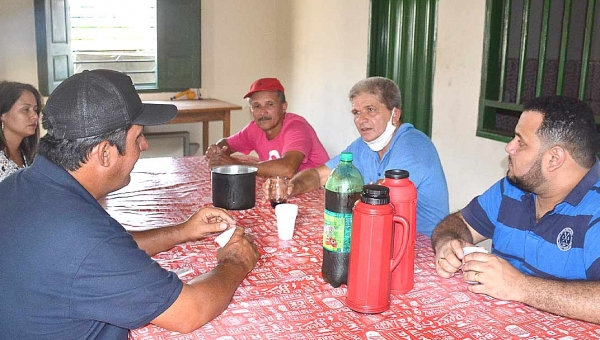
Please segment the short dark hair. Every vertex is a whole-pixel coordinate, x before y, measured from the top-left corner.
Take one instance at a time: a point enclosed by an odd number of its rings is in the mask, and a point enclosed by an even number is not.
[[[351,101],[358,95],[362,93],[369,93],[377,96],[380,102],[386,105],[387,109],[391,111],[395,108],[401,109],[402,99],[401,92],[397,84],[388,78],[380,77],[370,77],[359,81],[353,86],[349,92],[349,100]]]
[[[280,103],[282,104],[286,102],[286,98],[284,93],[281,91],[277,91]]]
[[[33,94],[36,100],[37,109],[36,112],[39,118],[42,107],[42,101],[41,96],[38,90],[30,84],[8,81],[0,81],[0,116],[10,111],[13,106],[25,91],[27,91]],[[24,138],[20,146],[28,161],[31,164],[35,156],[37,148],[39,136],[39,126],[38,126],[35,133],[31,136]],[[0,130],[0,151],[6,148],[6,140],[2,130]]]
[[[593,112],[589,105],[579,99],[562,96],[545,96],[532,99],[524,103],[524,111],[535,111],[541,113],[544,117],[537,134],[545,147],[549,147],[558,145],[566,149],[580,166],[590,169],[595,162],[599,139]]]
[[[120,156],[125,153],[127,133],[131,126],[126,128],[122,128],[97,136],[79,138],[70,140],[68,139],[58,139],[51,135],[47,134],[41,138],[38,149],[38,154],[46,158],[51,162],[69,171],[75,171],[88,161],[89,155],[95,146],[103,141],[107,140],[111,146],[116,146]]]

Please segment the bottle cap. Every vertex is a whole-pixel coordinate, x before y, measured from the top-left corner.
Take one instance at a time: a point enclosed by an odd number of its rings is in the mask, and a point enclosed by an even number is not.
[[[390,203],[389,192],[389,188],[381,185],[364,185],[361,197],[361,202],[372,205],[382,205]]]
[[[389,170],[386,170],[385,173],[385,177],[388,178],[395,179],[399,179],[408,178],[409,176],[409,172],[405,170],[397,169],[393,169]]]
[[[340,156],[340,161],[351,162],[353,159],[353,154],[350,152],[342,152]]]

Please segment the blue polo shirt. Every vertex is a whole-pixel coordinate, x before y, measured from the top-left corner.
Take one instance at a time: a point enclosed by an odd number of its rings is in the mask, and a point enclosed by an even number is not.
[[[391,144],[381,160],[378,153],[371,150],[365,142],[360,137],[351,144],[345,150],[353,153],[353,163],[358,169],[364,178],[365,184],[374,183],[383,178],[386,170],[395,169],[401,169],[409,171],[409,177],[416,187],[417,191],[417,231],[430,237],[436,225],[449,214],[448,191],[444,172],[436,148],[428,137],[409,123],[403,123],[397,130],[392,139]],[[338,155],[327,162],[326,166],[331,169],[338,165],[340,156]]]
[[[508,261],[516,268],[523,273],[551,279],[594,280],[600,279],[600,213],[600,167],[597,159],[594,165],[563,201],[536,222],[535,213],[535,194],[525,192],[511,184],[505,177],[480,196],[473,199],[461,212],[466,221],[479,233],[485,237],[492,239],[492,252]]]
[[[8,339],[127,339],[129,329],[144,326],[171,306],[180,294],[183,285],[176,275],[162,268],[143,251],[128,232],[102,208],[100,204],[66,171],[38,154],[32,166],[10,176],[0,183],[0,313],[1,337]]]

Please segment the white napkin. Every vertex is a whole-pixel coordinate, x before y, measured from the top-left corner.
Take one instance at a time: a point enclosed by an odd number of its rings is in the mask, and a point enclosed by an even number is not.
[[[236,228],[235,227],[231,227],[233,228],[228,229],[215,238],[215,242],[222,248],[223,247],[227,244],[231,237],[234,232],[235,232]]]

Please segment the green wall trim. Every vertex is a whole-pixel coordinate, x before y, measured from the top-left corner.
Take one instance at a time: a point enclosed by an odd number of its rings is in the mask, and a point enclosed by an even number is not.
[[[432,115],[432,91],[437,11],[437,0],[371,0],[371,18],[368,69],[368,76],[382,76],[393,80],[399,87],[402,93],[402,121],[411,123],[418,129],[431,137]]]

